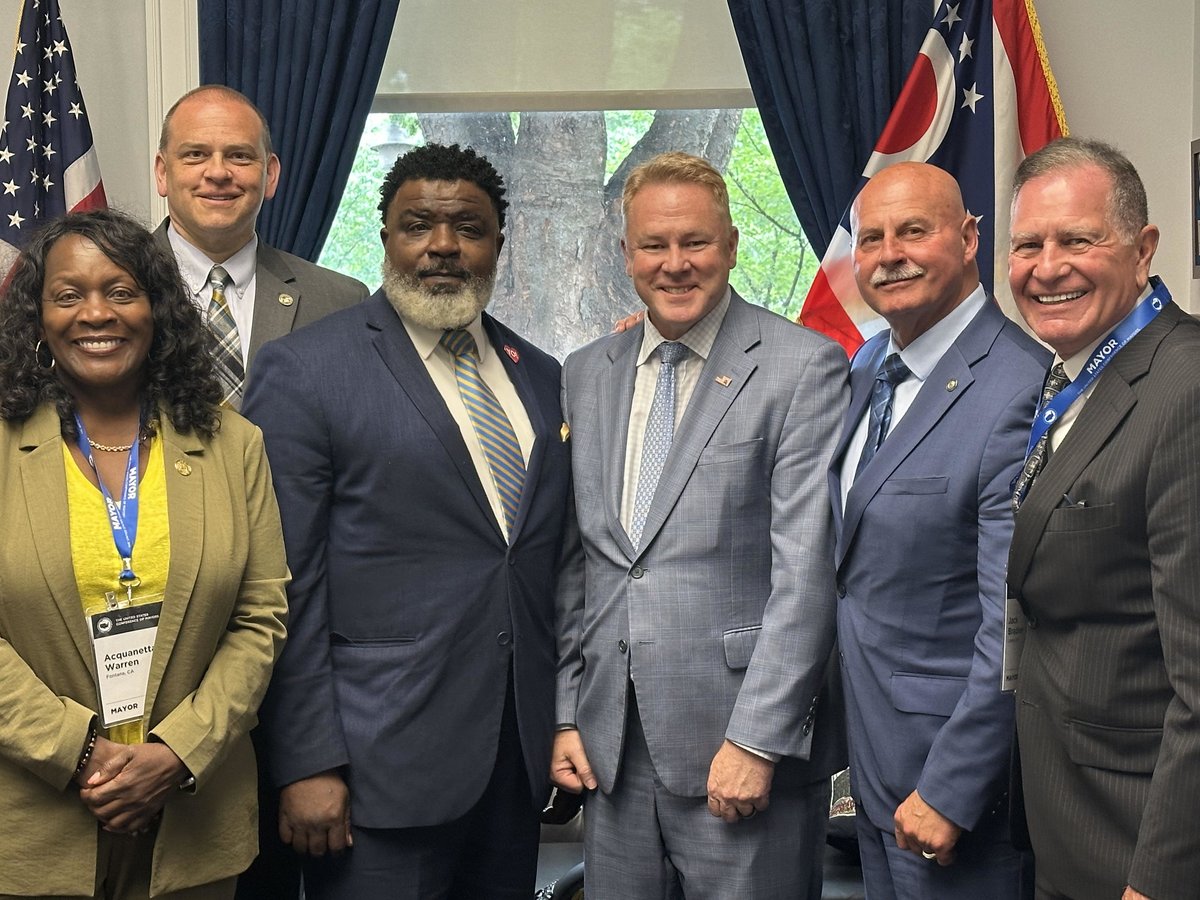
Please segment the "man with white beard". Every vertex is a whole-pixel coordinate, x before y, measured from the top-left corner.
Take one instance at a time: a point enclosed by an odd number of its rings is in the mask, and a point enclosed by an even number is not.
[[[488,161],[468,149],[428,145],[400,157],[381,188],[383,287],[365,302],[262,348],[244,412],[262,428],[282,511],[291,573],[289,639],[261,713],[281,802],[280,835],[305,857],[305,887],[308,898],[528,898],[534,892],[539,812],[548,796],[549,753],[554,729],[554,589],[568,526],[569,457],[558,394],[559,364],[482,311],[491,297],[506,208],[503,181]]]

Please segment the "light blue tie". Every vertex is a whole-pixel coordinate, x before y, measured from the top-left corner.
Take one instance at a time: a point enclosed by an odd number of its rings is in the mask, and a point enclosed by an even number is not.
[[[629,536],[635,548],[639,548],[641,536],[657,485],[673,440],[676,400],[676,366],[687,354],[688,348],[680,342],[667,341],[660,344],[657,349],[660,361],[660,367],[656,382],[654,395],[643,438],[641,463]]]
[[[455,375],[460,394],[488,463],[504,514],[507,532],[511,536],[519,506],[526,474],[522,452],[511,423],[492,391],[481,377],[478,368],[478,353],[474,338],[465,330],[446,330],[439,342],[453,355]]]

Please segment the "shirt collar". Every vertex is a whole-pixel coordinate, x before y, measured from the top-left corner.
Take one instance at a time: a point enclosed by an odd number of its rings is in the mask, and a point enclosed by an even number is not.
[[[901,358],[916,379],[923,382],[940,360],[982,308],[988,297],[980,284],[970,294],[943,318],[901,350],[895,346],[894,334],[889,337],[888,355],[898,351]]]
[[[701,360],[707,360],[731,301],[731,289],[727,286],[723,297],[713,309],[691,327],[678,341],[686,346]],[[668,341],[657,329],[647,315],[644,320],[643,337],[636,364],[642,366],[661,343]]]
[[[183,279],[194,295],[200,296],[208,284],[210,272],[214,264],[212,260],[176,230],[172,222],[167,229],[168,240],[175,254]],[[255,233],[246,244],[221,264],[231,278],[234,291],[239,297],[243,295],[255,273],[258,239]]]
[[[1053,360],[1055,364],[1062,363],[1065,374],[1072,381],[1077,380],[1096,348],[1105,340],[1112,329],[1109,329],[1097,340],[1065,360],[1056,352]],[[1153,286],[1148,283],[1134,304],[1134,309],[1153,292]]]
[[[401,316],[401,320],[407,331],[419,356],[427,361],[438,348],[445,329],[434,329],[414,323]],[[493,351],[489,339],[482,326],[481,315],[477,314],[473,321],[462,327],[474,337],[481,364]]]

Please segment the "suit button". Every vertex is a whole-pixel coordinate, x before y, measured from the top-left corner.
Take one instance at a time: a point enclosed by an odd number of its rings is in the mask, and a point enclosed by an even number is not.
[[[627,642],[623,638],[617,642],[619,652],[623,654],[627,652],[628,646]]]
[[[811,723],[805,722],[802,727],[802,735],[808,735],[811,731]]]
[[[630,570],[631,578],[638,579],[642,578],[646,571],[640,566],[636,565]]]
[[[515,555],[509,554],[507,561],[509,566],[515,566]]]
[[[1036,629],[1038,626],[1038,620],[1036,616],[1031,614],[1027,618],[1027,624],[1030,629]]]
[[[509,633],[505,631],[503,631],[498,634],[496,639],[499,646],[508,646],[511,642],[511,637]]]
[[[837,594],[839,598],[843,598],[846,596],[847,592],[846,586],[843,584],[837,584]]]

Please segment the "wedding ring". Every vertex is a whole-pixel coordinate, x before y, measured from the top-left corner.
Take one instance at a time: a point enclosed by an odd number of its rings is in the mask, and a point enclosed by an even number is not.
[[[922,857],[927,860],[932,860],[936,859],[936,853],[924,850],[920,853]]]

